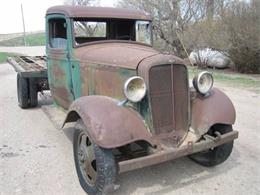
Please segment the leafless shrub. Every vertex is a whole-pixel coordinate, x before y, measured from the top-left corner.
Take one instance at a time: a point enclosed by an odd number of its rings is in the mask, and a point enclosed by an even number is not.
[[[223,24],[226,28],[228,32],[229,37],[228,38],[228,42],[230,43],[228,47],[228,54],[234,63],[235,66],[238,71],[244,73],[260,73],[260,43],[259,36],[260,32],[259,9],[259,1],[256,1],[255,4],[246,4],[242,2],[234,4],[225,15],[222,20]]]

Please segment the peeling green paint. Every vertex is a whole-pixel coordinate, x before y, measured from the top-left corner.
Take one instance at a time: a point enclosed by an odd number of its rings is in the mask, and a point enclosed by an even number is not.
[[[72,102],[77,98],[81,96],[80,85],[80,64],[78,60],[74,58],[73,51],[72,43],[71,20],[63,15],[61,14],[46,15],[46,51],[47,55],[48,77],[49,83],[51,87],[51,91],[54,96],[54,103],[67,109]],[[53,19],[63,19],[66,21],[67,37],[67,43],[66,48],[62,49],[63,48],[52,48],[49,43],[49,21]]]

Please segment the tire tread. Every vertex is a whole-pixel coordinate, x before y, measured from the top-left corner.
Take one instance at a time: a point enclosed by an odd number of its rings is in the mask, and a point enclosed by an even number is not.
[[[94,147],[94,151],[96,156],[97,170],[97,174],[96,183],[94,186],[90,186],[85,180],[80,170],[79,166],[77,162],[77,147],[78,137],[81,131],[87,131],[87,129],[81,120],[80,119],[76,125],[76,127],[80,127],[80,129],[76,129],[74,135],[73,143],[74,157],[75,164],[77,173],[81,187],[90,195],[99,194],[105,194],[110,191],[112,191],[114,187],[114,183],[117,175],[117,167],[114,156],[111,150],[109,149],[105,149],[100,147],[94,143],[93,142]]]
[[[18,105],[23,109],[25,109],[29,107],[29,95],[28,80],[27,78],[21,77],[21,76],[18,72],[17,77],[17,89]]]
[[[206,167],[210,167],[218,165],[222,163],[227,160],[231,153],[233,148],[233,141],[230,142],[214,148],[213,150],[209,150],[208,152],[201,152],[190,155],[189,156],[190,159],[199,164]],[[222,134],[230,132],[233,130],[231,125],[215,125],[217,126],[213,126],[213,130],[217,130],[218,131]]]

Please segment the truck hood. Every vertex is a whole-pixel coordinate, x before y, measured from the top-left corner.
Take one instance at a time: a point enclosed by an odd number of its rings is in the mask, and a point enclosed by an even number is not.
[[[129,69],[137,69],[138,64],[143,60],[149,57],[159,54],[159,52],[148,46],[140,45],[141,44],[123,43],[118,43],[104,42],[106,43],[101,43],[80,47],[75,49],[75,55],[80,61],[84,63],[97,64],[113,66],[121,67]]]

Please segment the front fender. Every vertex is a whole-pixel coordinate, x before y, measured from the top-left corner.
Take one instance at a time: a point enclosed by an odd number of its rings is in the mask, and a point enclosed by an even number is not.
[[[117,105],[118,102],[111,98],[104,96],[85,96],[79,98],[73,102],[70,108],[64,123],[77,121],[80,117],[85,125],[93,141],[98,145],[104,148],[113,148],[122,146],[128,144],[132,142],[141,140],[145,141],[154,146],[155,144],[150,133],[146,127],[144,122],[142,118],[133,110],[126,107]]]
[[[196,132],[196,134],[200,136],[206,133],[209,129],[209,128],[215,124],[226,124],[230,125],[234,124],[236,118],[236,114],[235,109],[230,99],[223,92],[216,88],[215,87],[209,97],[201,97],[203,96],[198,97],[192,101],[191,108],[191,125],[192,129]]]

